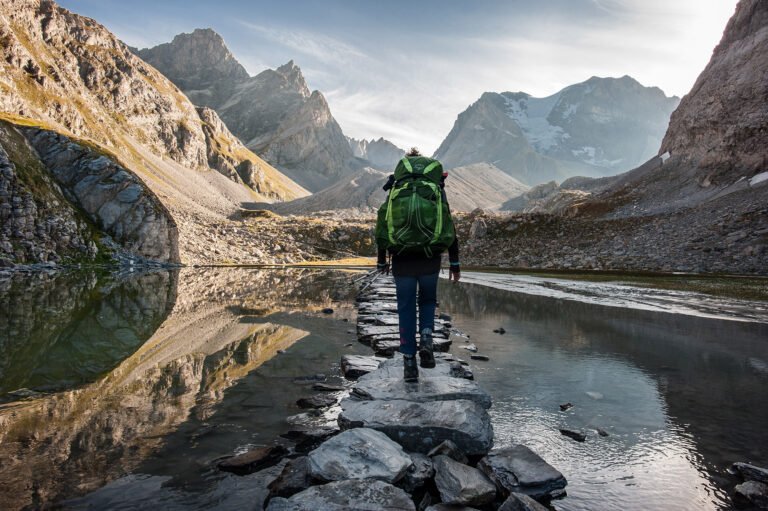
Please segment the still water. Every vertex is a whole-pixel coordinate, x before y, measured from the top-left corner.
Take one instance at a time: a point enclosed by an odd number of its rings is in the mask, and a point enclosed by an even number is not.
[[[340,354],[369,352],[354,340],[354,274],[319,270],[268,271],[247,269],[185,270],[135,276],[80,273],[51,276],[18,277],[0,284],[0,509],[36,508],[56,504],[75,509],[141,509],[160,504],[167,509],[237,508],[258,498],[257,481],[219,472],[213,467],[218,458],[272,442],[302,416],[294,401],[313,393],[301,378],[323,372],[331,383],[345,383],[337,376]],[[440,282],[441,307],[491,361],[473,363],[477,381],[493,395],[492,417],[498,446],[524,442],[566,475],[569,497],[554,504],[558,510],[728,509],[733,480],[725,470],[733,460],[768,465],[768,327],[759,310],[764,304],[721,299],[714,305],[706,297],[675,294],[674,305],[653,291],[631,290],[632,301],[654,307],[632,305],[617,291],[604,291],[599,301],[588,284],[548,282],[542,287],[559,290],[557,295],[533,291],[539,284],[468,273],[465,283]],[[560,428],[585,430],[588,440],[581,444],[559,434]],[[468,359],[462,337],[454,337],[453,353]],[[561,413],[559,404],[572,402],[572,409]],[[325,306],[335,309],[331,316],[320,312]],[[503,335],[491,332],[500,326],[507,330]]]

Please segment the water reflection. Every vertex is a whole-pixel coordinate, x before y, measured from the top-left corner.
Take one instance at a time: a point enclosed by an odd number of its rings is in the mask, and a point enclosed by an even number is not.
[[[616,308],[516,293],[469,284],[441,286],[441,303],[491,362],[476,364],[477,380],[494,395],[493,415],[497,445],[525,442],[564,472],[569,479],[568,498],[556,504],[557,509],[596,509],[619,509],[706,509],[731,508],[724,489],[732,485],[724,469],[732,462],[746,459],[768,463],[768,409],[764,406],[768,380],[759,363],[768,359],[768,325],[716,320],[682,315]],[[558,428],[584,429],[590,434],[586,443],[577,443],[560,435]],[[576,406],[567,412],[561,412],[558,405],[569,401]],[[503,336],[491,332],[501,325],[508,331]],[[610,433],[605,439],[596,434],[597,427]]]
[[[352,313],[348,279],[316,272],[298,271],[276,273],[247,270],[183,271],[181,275],[165,272],[128,279],[82,275],[64,275],[34,283],[16,282],[6,290],[5,299],[17,307],[9,318],[9,335],[3,338],[3,388],[33,387],[38,390],[67,387],[72,389],[8,403],[0,407],[0,498],[4,509],[39,507],[96,489],[158,458],[184,424],[191,424],[196,437],[182,436],[190,443],[199,444],[210,421],[211,438],[218,438],[202,458],[191,463],[187,452],[184,468],[177,465],[179,458],[162,461],[162,472],[200,472],[200,467],[246,441],[253,441],[244,416],[225,445],[214,421],[229,389],[240,385],[262,365],[310,334],[303,323],[314,321],[312,312],[334,303],[339,318]],[[278,413],[264,413],[281,423],[286,414],[282,404]],[[339,347],[327,357],[338,360]],[[343,327],[327,329],[335,336]],[[326,368],[330,361],[321,357]]]

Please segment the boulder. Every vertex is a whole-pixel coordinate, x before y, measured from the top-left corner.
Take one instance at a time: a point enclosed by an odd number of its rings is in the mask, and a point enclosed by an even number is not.
[[[476,469],[458,462],[444,455],[439,455],[433,458],[435,470],[435,483],[443,503],[448,504],[471,505],[481,506],[493,502],[496,496],[496,487],[483,473]]]
[[[310,487],[312,483],[312,477],[309,468],[309,460],[307,456],[303,456],[289,461],[284,467],[280,475],[267,486],[270,491],[270,496],[289,497]]]
[[[544,506],[528,496],[520,493],[512,492],[505,502],[501,505],[497,511],[548,511],[548,508]]]
[[[759,509],[768,509],[768,484],[757,481],[750,480],[736,486],[735,489],[735,498],[737,502],[740,501],[754,505]]]
[[[737,462],[732,465],[732,470],[739,473],[745,480],[754,480],[768,484],[768,469],[741,462]]]
[[[343,355],[340,362],[342,374],[349,379],[356,379],[372,371],[376,370],[384,359],[379,357],[355,355]]]
[[[513,492],[522,493],[540,501],[544,501],[564,496],[563,490],[568,483],[562,474],[525,446],[519,444],[505,448],[492,451],[478,463],[478,468],[486,474],[496,485],[502,496],[506,497]]]
[[[412,464],[411,459],[400,446],[381,432],[365,428],[358,428],[343,432],[325,442],[309,454],[309,469],[313,478],[324,481],[337,481],[351,479],[375,479],[393,483],[401,479]]]
[[[409,453],[413,464],[409,467],[404,476],[398,484],[402,488],[409,493],[413,493],[417,489],[422,487],[430,480],[434,477],[435,472],[432,460],[428,457],[419,453]]]
[[[485,408],[473,401],[465,400],[420,402],[401,400],[379,401],[365,401],[346,399],[341,402],[342,410],[338,420],[340,427],[344,429],[363,427],[375,429],[384,433],[408,450],[413,452],[426,453],[445,440],[451,440],[468,455],[484,455],[491,449],[493,441],[493,431],[489,415]]]
[[[445,440],[437,446],[428,452],[427,456],[431,458],[440,455],[445,455],[458,462],[464,464],[468,464],[468,460],[466,456],[456,445],[456,444],[449,440]]]
[[[415,511],[415,506],[412,500],[405,491],[390,484],[375,480],[345,480],[312,487],[294,495],[289,499],[278,497],[271,499],[266,511],[380,511],[385,509],[389,511]]]

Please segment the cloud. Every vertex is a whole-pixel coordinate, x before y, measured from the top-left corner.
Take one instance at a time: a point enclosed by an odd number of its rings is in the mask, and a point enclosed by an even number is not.
[[[285,28],[277,28],[265,26],[244,21],[240,21],[241,25],[265,39],[327,64],[338,66],[349,65],[367,57],[362,51],[347,43],[329,36],[304,30],[293,30]]]

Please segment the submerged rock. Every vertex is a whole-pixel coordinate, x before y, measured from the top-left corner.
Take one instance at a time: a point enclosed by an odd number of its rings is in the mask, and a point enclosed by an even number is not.
[[[500,493],[505,497],[514,492],[525,494],[539,501],[546,501],[564,496],[564,489],[568,483],[561,473],[524,445],[519,444],[502,449],[492,451],[478,463],[478,468],[486,474],[496,485]]]
[[[267,511],[381,511],[415,511],[415,506],[412,500],[405,491],[390,484],[375,480],[345,480],[312,487],[294,495],[289,499],[277,497],[272,499],[267,507]]]
[[[323,408],[331,406],[336,403],[337,399],[335,397],[321,394],[318,394],[313,396],[305,398],[301,398],[295,403],[301,408]]]
[[[569,402],[564,404],[559,405],[561,411],[566,411],[574,406],[572,403]]]
[[[316,448],[326,440],[331,437],[338,434],[340,430],[336,428],[321,427],[316,428],[302,429],[295,429],[281,435],[282,437],[296,442],[295,451],[301,453],[306,453]]]
[[[493,431],[490,418],[485,408],[475,402],[467,400],[416,402],[401,400],[379,401],[360,401],[348,399],[341,402],[342,411],[339,417],[339,424],[342,429],[362,427],[375,429],[384,433],[408,450],[413,452],[426,453],[445,440],[451,440],[468,455],[483,455],[489,451],[493,442]]]
[[[768,469],[741,462],[737,462],[732,465],[732,470],[738,473],[746,480],[754,480],[768,484]]]
[[[218,468],[223,471],[232,472],[238,474],[249,474],[261,469],[275,464],[288,453],[285,447],[279,446],[259,447],[251,450],[243,454],[226,459],[218,463]]]
[[[400,446],[381,432],[365,428],[358,428],[343,432],[327,441],[309,454],[309,466],[312,477],[324,481],[335,481],[351,479],[375,479],[393,483],[401,479],[412,464],[411,459]]]
[[[563,435],[573,439],[579,442],[583,442],[587,439],[586,434],[581,431],[572,430],[566,429],[558,429],[562,436]]]
[[[475,505],[479,506],[491,503],[496,497],[496,487],[483,473],[476,469],[455,461],[447,456],[439,455],[433,459],[435,470],[435,483],[444,504]]]

